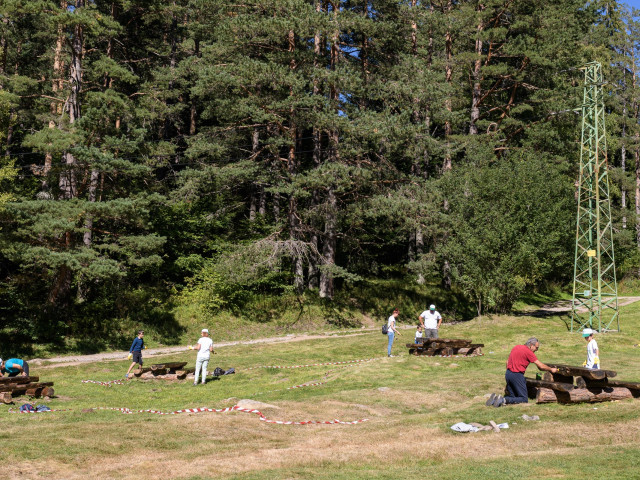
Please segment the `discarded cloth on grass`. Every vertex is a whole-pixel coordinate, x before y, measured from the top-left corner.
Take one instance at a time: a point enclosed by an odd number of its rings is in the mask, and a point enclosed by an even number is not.
[[[489,430],[493,428],[489,426],[483,426],[479,427],[475,425],[481,425],[479,424],[467,424],[463,422],[459,422],[450,427],[453,430],[461,433],[476,432],[483,430]],[[501,429],[505,429],[509,428],[508,423],[501,423],[496,426]]]
[[[226,371],[217,366],[213,372],[213,377],[217,377],[225,375],[234,374],[235,372],[235,368],[231,368]]]
[[[464,433],[473,432],[477,432],[479,428],[472,425],[461,422],[455,424],[450,427],[453,430],[457,432]]]
[[[36,410],[36,412],[44,412],[51,411],[51,410],[48,406],[44,405],[37,405]]]

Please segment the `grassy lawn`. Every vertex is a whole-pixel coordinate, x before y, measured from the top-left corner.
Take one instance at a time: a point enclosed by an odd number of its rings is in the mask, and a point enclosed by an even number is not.
[[[599,478],[638,479],[640,423],[640,400],[567,406],[530,404],[497,409],[484,406],[487,393],[503,391],[505,362],[511,347],[535,335],[542,341],[538,356],[545,363],[581,364],[587,353],[582,336],[567,331],[567,317],[538,318],[522,315],[486,317],[443,327],[441,337],[466,338],[485,344],[484,356],[472,358],[421,358],[408,356],[404,344],[412,340],[414,328],[407,328],[394,347],[397,358],[386,358],[386,338],[377,331],[298,342],[220,348],[210,362],[210,369],[235,367],[238,373],[196,388],[187,383],[136,380],[111,387],[81,383],[81,379],[110,380],[124,376],[128,360],[79,365],[37,367],[32,370],[43,381],[54,381],[57,397],[47,403],[51,408],[71,410],[32,415],[9,413],[9,406],[0,405],[0,478],[33,479],[124,478],[237,479],[390,479]],[[603,368],[617,370],[620,380],[640,381],[639,349],[640,301],[622,308],[621,332],[597,335]],[[241,399],[252,399],[272,405],[260,409],[269,420],[369,420],[355,425],[278,425],[262,422],[257,415],[239,412],[186,414],[163,416],[144,413],[126,415],[117,411],[85,409],[108,407],[170,411],[194,407],[226,408],[235,405]],[[509,429],[500,432],[456,433],[448,428],[458,421],[487,423],[491,420],[509,423]],[[264,365],[302,365],[374,358],[370,362],[289,369],[249,368]],[[148,363],[187,360],[193,365],[196,354],[186,350],[182,353],[146,361]],[[287,388],[309,382],[327,382],[320,385],[297,389]],[[541,416],[538,422],[523,422],[522,414]],[[535,376],[536,366],[529,366],[528,376]]]

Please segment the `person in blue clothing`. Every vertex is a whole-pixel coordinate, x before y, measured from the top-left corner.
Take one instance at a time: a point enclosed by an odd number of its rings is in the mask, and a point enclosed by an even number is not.
[[[27,362],[21,359],[11,358],[3,362],[3,361],[0,357],[0,377],[6,373],[10,378],[16,376],[20,374],[24,376],[29,376],[29,366]]]
[[[145,333],[141,330],[139,330],[137,336],[133,341],[129,351],[129,358],[133,360],[124,378],[128,378],[131,371],[136,364],[139,364],[141,368],[143,366],[142,351],[145,347],[143,337]]]

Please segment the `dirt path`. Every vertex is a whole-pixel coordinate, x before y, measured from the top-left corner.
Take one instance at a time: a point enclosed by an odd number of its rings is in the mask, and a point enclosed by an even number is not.
[[[572,312],[572,300],[561,300],[547,304],[532,312],[527,312],[527,315],[538,316],[549,316]],[[634,296],[627,297],[618,297],[618,306],[621,307],[635,302],[640,301],[640,297]],[[586,308],[581,308],[578,312],[586,312]]]
[[[46,358],[37,358],[29,360],[29,365],[37,365],[43,368],[59,366],[61,364],[72,366],[81,364],[114,360],[124,360],[127,356],[128,352],[124,351],[85,355],[75,355]],[[312,335],[306,334],[292,334],[282,337],[272,337],[242,341],[216,342],[214,348],[219,348],[237,345],[270,344],[277,343],[284,343],[342,336],[358,336],[368,334],[373,329],[363,329],[356,333],[341,334],[333,332]],[[187,351],[187,346],[169,346],[165,347],[144,349],[144,356],[145,358]],[[406,326],[402,328],[414,328],[411,326]]]
[[[241,345],[284,343],[341,336],[358,336],[367,334],[378,329],[378,326],[371,328],[364,328],[357,332],[353,333],[327,332],[320,334],[290,334],[285,336],[239,341],[234,341],[215,343],[216,349],[230,346]],[[38,358],[29,360],[30,365],[37,365],[41,368],[54,367],[62,364],[70,366],[96,362],[124,360],[129,352],[123,351],[86,355],[75,355],[46,358]],[[526,312],[526,315],[537,316],[548,316],[571,312],[571,300],[562,300],[545,305],[532,312]],[[187,350],[186,346],[168,346],[164,347],[145,349],[144,354],[145,358],[181,352]],[[640,297],[619,297],[619,306],[623,306],[640,301]],[[414,325],[403,325],[399,329],[413,329]]]

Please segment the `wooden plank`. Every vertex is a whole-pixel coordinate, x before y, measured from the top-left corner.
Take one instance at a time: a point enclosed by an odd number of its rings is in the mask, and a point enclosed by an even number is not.
[[[442,339],[430,339],[430,342],[427,343],[430,347],[436,349],[458,347],[456,348],[466,347],[470,347],[473,343],[469,340]]]
[[[556,382],[551,382],[529,378],[525,377],[527,385],[533,385],[531,386],[546,388],[562,392],[569,392],[575,388],[573,384]]]
[[[431,342],[436,342],[442,344],[446,344],[450,346],[452,346],[457,343],[461,343],[472,344],[472,340],[460,339],[459,339],[437,338],[439,339],[431,339],[430,338]]]
[[[616,376],[617,372],[610,370],[597,370],[589,369],[585,367],[581,367],[558,364],[547,364],[548,366],[558,368],[558,373],[561,375],[576,377],[574,376],[582,376],[594,380],[601,380],[605,378],[612,378]]]
[[[15,376],[13,377],[0,377],[0,385],[10,383],[17,383],[21,384],[23,383],[38,382],[40,377],[34,376]]]
[[[33,388],[49,386],[53,386],[53,382],[43,382],[39,383],[34,381],[33,383],[11,384],[7,384],[0,386],[0,392],[8,392],[25,391],[30,388]]]
[[[188,362],[168,362],[170,363],[159,364],[155,364],[150,367],[152,371],[167,369],[180,369],[185,366]]]

